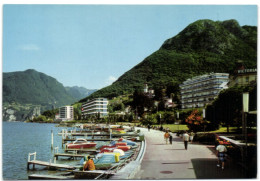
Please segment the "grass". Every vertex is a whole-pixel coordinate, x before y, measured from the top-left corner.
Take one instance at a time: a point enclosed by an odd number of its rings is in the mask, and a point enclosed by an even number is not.
[[[188,130],[190,129],[186,126],[188,125],[183,125],[169,124],[163,124],[163,126],[162,124],[163,128],[167,128],[168,127],[169,128],[171,132],[177,132],[179,130]],[[158,125],[156,126],[161,126],[159,125]]]
[[[214,131],[209,131],[213,133],[223,132],[227,132],[227,127],[220,127],[219,129]],[[229,132],[236,132],[237,131],[237,127],[229,127]]]

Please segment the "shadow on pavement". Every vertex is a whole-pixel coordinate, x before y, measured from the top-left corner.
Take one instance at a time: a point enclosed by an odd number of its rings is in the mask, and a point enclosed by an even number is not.
[[[183,140],[179,138],[173,138],[173,142],[183,142]]]
[[[186,150],[184,149],[164,149],[167,150]]]
[[[197,179],[231,179],[246,178],[246,172],[236,165],[232,164],[232,165],[227,163],[224,170],[223,170],[215,165],[217,165],[217,159],[211,159],[201,158],[203,159],[197,158],[199,159],[191,159],[192,164],[194,169],[195,174]]]
[[[162,143],[164,144],[151,144],[154,145],[166,145],[166,143]]]

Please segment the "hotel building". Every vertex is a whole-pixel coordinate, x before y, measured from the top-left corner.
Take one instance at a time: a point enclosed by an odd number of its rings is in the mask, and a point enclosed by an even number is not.
[[[201,76],[197,76],[192,78],[185,81],[180,85],[181,95],[181,99],[182,109],[192,108],[203,107],[210,103],[217,97],[221,90],[228,88],[227,83],[228,85],[229,79],[229,74],[227,73],[209,73],[211,74],[206,74]]]
[[[91,100],[90,100],[85,103],[82,104],[82,113],[83,117],[87,117],[92,115],[96,115],[100,114],[100,117],[103,117],[108,115],[107,108],[108,104],[108,100],[105,98],[96,98]]]
[[[74,119],[73,106],[64,106],[60,108],[59,109],[59,119],[61,119],[63,121],[67,121],[72,120]]]
[[[228,85],[229,87],[236,86],[236,85],[239,86],[245,86],[250,84],[250,82],[257,82],[257,69],[240,69],[242,70],[237,70],[235,74],[231,76],[230,77],[230,81]]]

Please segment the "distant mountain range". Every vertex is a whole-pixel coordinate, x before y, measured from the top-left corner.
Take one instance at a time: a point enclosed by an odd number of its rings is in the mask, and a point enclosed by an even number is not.
[[[242,60],[246,68],[256,68],[257,64],[257,27],[253,26],[240,26],[236,20],[219,21],[205,20],[199,20],[188,25],[185,29],[175,36],[166,40],[158,50],[150,55],[137,65],[125,73],[116,81],[111,85],[97,91],[86,98],[79,101],[82,102],[90,98],[99,97],[105,97],[110,98],[124,94],[133,93],[135,89],[141,89],[146,82],[152,88],[160,87],[163,88],[171,87],[177,94],[179,85],[185,80],[194,76],[212,72],[219,72],[232,73],[236,67],[236,62]]]
[[[85,88],[81,87],[65,87],[59,82],[54,78],[45,74],[32,69],[28,69],[30,70],[15,72],[3,73],[3,120],[7,120],[12,121],[16,120],[19,121],[23,121],[32,117],[38,115],[43,111],[48,109],[57,108],[65,105],[69,105],[87,96],[96,91],[97,90],[89,90]]]
[[[96,91],[98,90],[96,89],[87,89],[83,87],[74,86],[72,87],[65,87],[66,90],[74,99],[79,100],[86,97],[90,95]]]

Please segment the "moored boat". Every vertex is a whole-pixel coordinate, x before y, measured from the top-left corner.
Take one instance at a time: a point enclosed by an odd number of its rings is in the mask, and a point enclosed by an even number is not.
[[[71,143],[66,144],[67,149],[78,149],[91,148],[95,147],[97,143],[93,142],[89,142],[85,139],[81,138],[78,138],[77,140]]]

